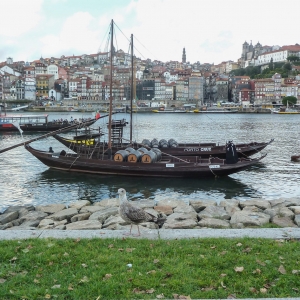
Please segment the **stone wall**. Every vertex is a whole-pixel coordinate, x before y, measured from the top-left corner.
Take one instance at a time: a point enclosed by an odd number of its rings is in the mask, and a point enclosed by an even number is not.
[[[272,200],[253,199],[248,201],[228,200],[224,200],[218,203],[212,200],[192,200],[187,203],[179,199],[169,198],[163,198],[157,201],[147,199],[133,202],[153,215],[162,215],[166,217],[165,222],[160,227],[164,229],[189,229],[212,228],[237,228],[260,227],[272,223],[280,227],[300,227],[300,198]],[[83,200],[72,203],[67,207],[63,204],[54,204],[42,206],[35,206],[30,205],[20,206],[12,206],[6,209],[0,216],[0,230],[6,230],[29,229],[33,230],[44,229],[73,230],[87,230],[102,229],[113,230],[126,229],[129,225],[118,215],[119,200],[115,198],[102,200],[93,204],[88,201]],[[156,224],[147,222],[140,225],[151,229],[158,228]]]

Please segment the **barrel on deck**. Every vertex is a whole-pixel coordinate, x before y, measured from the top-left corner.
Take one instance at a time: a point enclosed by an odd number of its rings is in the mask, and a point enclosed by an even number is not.
[[[132,153],[136,151],[135,149],[131,147],[128,147],[125,149],[128,153]]]
[[[114,157],[114,161],[119,162],[123,162],[127,161],[129,152],[125,150],[119,150],[115,153]]]
[[[159,142],[159,147],[162,148],[167,148],[168,147],[168,143],[165,139],[161,139]]]
[[[133,149],[135,151],[133,151],[128,154],[127,161],[133,163],[139,162],[141,159],[142,153],[140,151]]]
[[[177,141],[173,139],[169,139],[168,143],[169,145],[169,147],[173,148],[178,147],[178,145]]]
[[[157,156],[155,152],[151,150],[142,154],[141,158],[141,162],[144,163],[152,163],[156,162],[157,158]]]
[[[162,157],[162,155],[161,151],[157,148],[152,148],[154,149],[150,149],[156,154],[156,161],[160,161]]]
[[[141,147],[137,150],[140,151],[142,154],[148,152],[149,150],[144,147]]]
[[[151,147],[154,148],[158,148],[159,147],[159,143],[157,139],[155,137],[151,142]]]
[[[144,146],[151,147],[151,143],[150,140],[146,139],[143,139],[142,143]]]

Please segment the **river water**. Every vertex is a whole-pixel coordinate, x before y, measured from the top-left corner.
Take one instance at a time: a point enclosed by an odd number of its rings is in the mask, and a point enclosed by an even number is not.
[[[51,170],[40,162],[21,146],[0,154],[0,212],[10,205],[22,205],[26,204],[43,205],[54,203],[62,203],[66,204],[78,200],[88,200],[95,202],[107,198],[116,196],[117,189],[122,187],[127,190],[129,198],[134,200],[148,198],[155,199],[165,196],[186,200],[195,199],[212,199],[218,202],[223,199],[232,199],[245,200],[253,198],[260,198],[268,200],[283,198],[299,197],[300,164],[291,162],[290,157],[294,154],[300,153],[300,134],[299,127],[300,115],[246,114],[173,114],[137,113],[132,115],[133,131],[133,139],[140,143],[145,137],[150,140],[154,138],[167,140],[172,138],[179,142],[213,142],[223,144],[230,140],[236,143],[251,142],[251,141],[266,142],[274,138],[274,142],[263,151],[269,154],[263,159],[263,163],[233,175],[215,179],[163,179],[122,177],[75,174]],[[0,133],[0,149],[8,147],[39,136],[44,133],[24,133],[22,141],[21,134],[17,133]],[[49,137],[32,143],[33,147],[43,150],[48,150],[51,145],[55,152],[66,148],[53,138]],[[74,118],[91,117],[92,113],[55,113],[49,114],[49,120],[61,118],[66,119]],[[113,116],[114,120],[124,118],[130,123],[130,115],[121,113]],[[97,121],[93,127],[106,127],[107,119],[102,119]],[[129,138],[129,125],[124,130],[124,136]],[[72,133],[65,133],[64,136],[72,136]]]

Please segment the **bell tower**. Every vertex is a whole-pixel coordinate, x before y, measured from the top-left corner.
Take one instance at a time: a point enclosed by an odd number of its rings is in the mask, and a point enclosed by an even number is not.
[[[183,48],[182,61],[182,63],[186,63],[186,55],[185,48]]]

